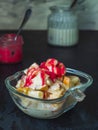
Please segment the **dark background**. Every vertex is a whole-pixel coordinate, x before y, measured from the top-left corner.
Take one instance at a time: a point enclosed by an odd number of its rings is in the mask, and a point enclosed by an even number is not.
[[[98,73],[98,32],[96,31],[80,31],[79,36],[79,41],[77,45],[73,47],[55,47],[48,45],[47,38],[47,31],[23,31],[22,34],[24,40],[23,51],[23,55],[24,53],[23,59],[21,63],[13,64],[0,64],[0,130],[98,130],[98,88],[97,84],[98,80],[97,81]],[[86,97],[83,102],[78,103],[74,108],[55,119],[39,119],[31,117],[25,114],[20,110],[17,107],[12,100],[5,86],[4,79],[8,76],[15,73],[17,71],[24,69],[30,65],[34,62],[35,62],[39,63],[51,57],[53,57],[64,63],[66,67],[74,68],[75,69],[80,70],[89,74],[93,77],[94,81],[92,85],[85,91]],[[5,33],[11,33],[8,31],[2,31],[1,30],[0,35],[2,35]],[[12,33],[14,32],[16,31],[12,31]]]

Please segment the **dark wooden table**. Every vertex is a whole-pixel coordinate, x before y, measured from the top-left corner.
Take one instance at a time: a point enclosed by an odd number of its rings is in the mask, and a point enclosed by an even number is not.
[[[53,47],[48,45],[47,40],[47,31],[23,31],[22,33],[24,40],[23,52],[24,56],[22,62],[17,64],[0,64],[0,130],[86,130],[98,130],[98,32],[96,31],[80,31],[79,38],[79,42],[77,46],[72,47],[68,48],[64,47]],[[65,66],[83,71],[93,76],[94,81],[92,85],[88,88],[86,92],[85,91],[86,96],[85,100],[83,102],[79,103],[72,109],[61,116],[55,119],[46,120],[33,118],[34,117],[30,117],[19,110],[13,102],[5,86],[4,81],[6,77],[16,72],[17,71],[24,69],[30,65],[34,62],[40,63],[40,62],[45,60],[51,57],[52,57],[56,58],[61,61],[64,62]],[[12,33],[15,31],[0,31],[0,35],[2,35],[5,33]]]

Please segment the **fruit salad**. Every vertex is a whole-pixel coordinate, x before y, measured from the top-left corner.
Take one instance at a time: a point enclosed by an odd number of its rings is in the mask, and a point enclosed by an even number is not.
[[[54,58],[50,58],[40,64],[34,63],[28,68],[23,71],[23,75],[22,76],[18,81],[15,87],[18,92],[28,96],[19,96],[19,103],[17,104],[20,109],[29,115],[40,118],[49,118],[58,116],[63,111],[64,111],[66,107],[67,110],[69,105],[70,107],[74,101],[74,99],[70,96],[67,97],[62,100],[58,100],[63,97],[70,88],[76,86],[80,84],[80,79],[78,76],[72,75],[67,75],[67,70],[64,64],[56,59]],[[30,97],[32,98],[29,98]]]
[[[43,62],[39,65],[37,63],[33,63],[30,67],[24,70],[24,74],[21,78],[17,83],[16,87],[17,91],[32,97],[37,98],[48,100],[53,99],[59,98],[63,96],[70,87],[73,87],[81,83],[79,77],[71,75],[67,76],[66,73],[66,68],[63,63],[58,61],[58,60],[54,58],[50,58]]]

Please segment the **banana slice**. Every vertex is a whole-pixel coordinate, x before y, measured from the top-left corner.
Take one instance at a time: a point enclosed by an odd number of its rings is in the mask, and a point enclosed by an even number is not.
[[[32,91],[28,91],[27,95],[33,97],[43,99],[44,95],[45,94],[41,91],[37,91],[33,90],[34,91],[30,90]]]
[[[59,98],[64,95],[65,91],[65,89],[63,87],[59,90],[54,91],[49,95],[48,99],[54,99]]]
[[[70,87],[72,87],[76,86],[80,84],[80,78],[76,76],[69,76],[70,80]]]

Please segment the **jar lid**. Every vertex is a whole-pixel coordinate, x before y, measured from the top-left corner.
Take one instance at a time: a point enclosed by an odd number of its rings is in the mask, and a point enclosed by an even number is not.
[[[67,4],[63,5],[55,5],[50,7],[50,10],[55,11],[60,10],[61,11],[65,11],[70,10],[70,4]]]

